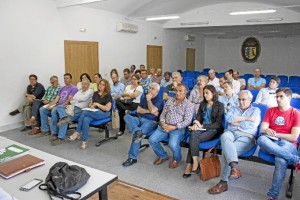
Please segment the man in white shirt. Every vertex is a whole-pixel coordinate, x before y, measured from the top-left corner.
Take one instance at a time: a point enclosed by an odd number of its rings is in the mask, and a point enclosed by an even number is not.
[[[245,90],[246,88],[246,83],[245,79],[241,78],[239,78],[239,72],[238,71],[234,71],[233,74],[233,79],[240,82],[240,90]]]
[[[234,81],[232,74],[233,76],[233,70],[231,69],[225,72],[225,74],[226,80],[232,82],[233,88],[234,93],[237,94],[239,93],[240,89],[240,82],[235,80]]]
[[[215,88],[220,87],[219,80],[215,75],[215,73],[214,69],[210,69],[208,73],[209,79],[207,86],[208,85],[213,85]]]

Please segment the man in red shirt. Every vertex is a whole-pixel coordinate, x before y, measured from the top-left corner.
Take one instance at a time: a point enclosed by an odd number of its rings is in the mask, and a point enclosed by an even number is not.
[[[257,142],[262,150],[267,153],[275,156],[275,169],[273,174],[272,185],[267,194],[269,200],[275,200],[277,199],[286,175],[286,171],[288,164],[294,164],[296,168],[300,168],[300,158],[297,154],[297,140],[299,136],[300,130],[300,115],[299,111],[289,105],[292,97],[292,91],[288,88],[280,88],[276,90],[276,98],[278,106],[268,109],[261,125],[261,131],[262,135],[259,137]]]

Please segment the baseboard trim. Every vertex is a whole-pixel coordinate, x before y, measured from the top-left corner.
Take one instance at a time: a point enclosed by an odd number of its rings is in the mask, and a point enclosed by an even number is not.
[[[13,124],[8,124],[0,126],[0,132],[2,132],[18,128],[22,127],[24,123],[23,121],[18,121],[20,122],[11,123]]]

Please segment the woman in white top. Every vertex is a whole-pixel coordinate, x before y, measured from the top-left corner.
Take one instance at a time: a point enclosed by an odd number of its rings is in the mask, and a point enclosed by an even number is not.
[[[139,77],[137,74],[133,74],[131,78],[132,85],[130,85],[126,86],[121,98],[116,101],[116,105],[119,111],[120,121],[120,126],[119,130],[118,135],[119,136],[123,135],[125,130],[125,122],[123,118],[128,111],[136,110],[140,102],[141,95],[143,94],[143,90],[142,86],[139,85]]]
[[[276,76],[270,78],[269,87],[267,88],[262,88],[259,92],[256,98],[255,102],[261,104],[265,105],[269,107],[275,107],[277,106],[276,95],[276,91],[278,88],[279,83],[280,85],[280,78]]]

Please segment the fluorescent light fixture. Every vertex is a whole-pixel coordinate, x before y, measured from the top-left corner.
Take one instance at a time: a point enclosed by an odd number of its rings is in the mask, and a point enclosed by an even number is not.
[[[209,24],[209,22],[208,21],[205,21],[201,22],[191,22],[181,23],[179,24],[183,26],[196,25],[202,25]]]
[[[146,18],[147,21],[152,21],[161,20],[165,20],[176,19],[181,18],[179,16],[175,15],[171,16],[165,16],[151,17]]]
[[[251,10],[245,11],[237,11],[231,12],[228,14],[233,15],[242,15],[257,14],[263,14],[274,13],[277,11],[274,9],[268,9],[266,10],[255,10],[249,11]]]
[[[277,21],[281,21],[284,19],[282,18],[267,18],[265,19],[249,19],[245,21],[250,22],[268,22]]]

